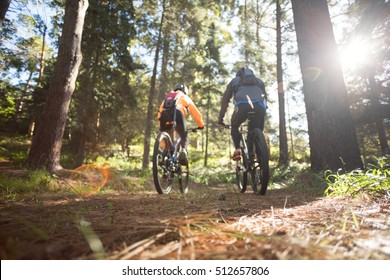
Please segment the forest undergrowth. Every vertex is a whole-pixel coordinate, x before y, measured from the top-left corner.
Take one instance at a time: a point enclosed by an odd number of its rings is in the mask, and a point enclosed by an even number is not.
[[[69,187],[70,179],[56,178],[56,183],[36,173],[27,184],[48,184],[40,189],[39,185],[23,193],[13,194],[4,186],[5,178],[1,177],[2,193],[0,203],[0,259],[389,259],[390,255],[390,204],[388,195],[374,197],[367,195],[356,197],[323,196],[324,187],[306,185],[284,186],[280,184],[270,188],[266,196],[258,196],[250,192],[243,194],[237,192],[232,184],[211,185],[191,183],[189,193],[183,197],[178,191],[162,196],[156,193],[150,180],[135,177],[127,179],[133,183],[124,185],[125,178],[110,178],[117,182],[106,190],[82,195]],[[308,173],[300,178],[306,182],[312,179]]]
[[[289,168],[279,168],[273,164],[271,185],[265,196],[254,195],[249,189],[246,193],[239,193],[236,188],[230,166],[211,168],[194,167],[188,194],[182,196],[176,188],[170,195],[158,195],[154,188],[150,171],[124,170],[118,160],[105,165],[98,161],[75,170],[69,170],[56,174],[50,174],[42,170],[29,170],[3,155],[0,162],[0,259],[220,259],[390,259],[390,207],[388,158],[378,159],[365,171],[343,172],[311,172],[305,164],[292,163]]]

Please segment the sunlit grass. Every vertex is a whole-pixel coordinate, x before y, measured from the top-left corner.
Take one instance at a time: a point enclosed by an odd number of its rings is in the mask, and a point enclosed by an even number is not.
[[[325,195],[332,196],[349,196],[356,197],[365,194],[376,196],[382,196],[390,193],[390,157],[377,158],[377,163],[369,166],[366,171],[360,170],[356,170],[345,173],[339,171],[335,173],[328,171],[325,174],[325,178],[328,184],[328,187],[325,192]]]

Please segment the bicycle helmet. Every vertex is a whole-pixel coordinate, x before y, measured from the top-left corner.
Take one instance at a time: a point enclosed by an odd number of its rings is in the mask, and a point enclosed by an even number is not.
[[[183,92],[187,95],[188,95],[188,90],[187,86],[186,86],[183,84],[180,83],[176,85],[174,89],[174,91],[179,90],[181,90]]]
[[[246,71],[245,70],[245,69],[246,68],[242,67],[238,69],[236,75],[236,77],[241,76],[242,72]]]

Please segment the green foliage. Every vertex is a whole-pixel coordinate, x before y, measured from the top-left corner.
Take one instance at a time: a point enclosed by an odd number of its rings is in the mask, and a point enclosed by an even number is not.
[[[47,172],[48,171],[42,170],[36,170],[32,172],[31,172],[28,179],[28,188],[33,192],[40,192],[55,191],[59,189],[59,185],[54,181],[52,175]]]
[[[15,103],[13,99],[9,96],[6,96],[0,95],[0,119],[4,120],[8,120],[13,116],[15,109]]]
[[[382,196],[390,191],[390,157],[377,158],[377,164],[371,164],[366,171],[356,170],[346,173],[337,172],[335,173],[328,171],[325,174],[325,178],[328,184],[328,187],[325,192],[325,195],[332,196],[349,196],[356,197],[365,194],[373,196]]]
[[[309,164],[305,163],[293,162],[294,161],[290,162],[289,166],[287,167],[276,166],[276,163],[272,163],[270,167],[271,167],[271,182],[273,182],[277,183],[282,182],[285,184],[291,185],[295,183],[296,183],[296,177],[300,174],[310,172],[310,168]]]
[[[43,170],[36,170],[27,175],[10,176],[6,174],[0,174],[0,190],[1,196],[10,199],[16,199],[20,194],[33,193],[43,193],[57,191],[60,189],[58,184],[49,173]]]
[[[306,163],[302,163],[297,161],[290,161],[289,166],[287,167],[280,166],[275,162],[271,162],[270,166],[271,168],[271,173],[270,184],[269,189],[276,188],[285,188],[285,187],[297,189],[304,189],[308,191],[312,192],[319,196],[322,196],[324,191],[327,186],[324,181],[322,174],[314,173],[310,168],[310,164]]]
[[[232,183],[231,184],[235,183],[235,177],[234,168],[228,168],[226,165],[221,167],[195,167],[191,168],[190,172],[191,176],[191,181],[194,182],[209,185]]]
[[[14,163],[20,164],[23,163],[27,156],[27,153],[30,142],[28,138],[24,136],[2,135],[0,141],[0,159],[3,159],[11,161]]]

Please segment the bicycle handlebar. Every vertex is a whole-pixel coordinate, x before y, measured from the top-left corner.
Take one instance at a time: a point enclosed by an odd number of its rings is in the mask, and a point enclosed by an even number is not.
[[[196,127],[192,127],[194,128],[189,128],[185,131],[188,132],[197,132],[195,131],[200,130],[204,128]]]
[[[220,126],[224,129],[230,129],[233,127],[229,124],[219,123]],[[244,129],[248,127],[248,124],[241,124],[239,128],[241,132],[246,130]]]
[[[219,123],[220,126],[222,126],[222,128],[227,129],[231,129],[231,125],[223,123]]]

